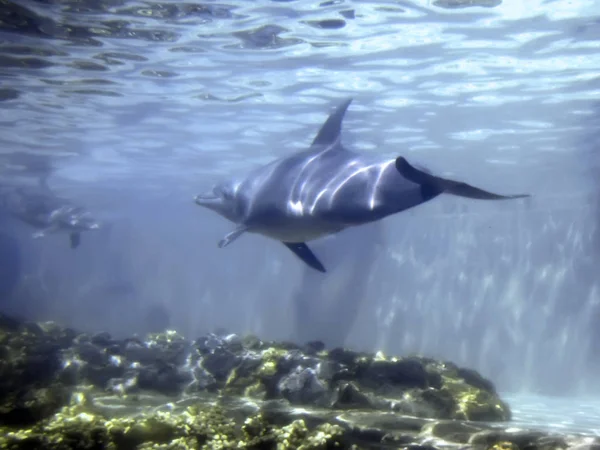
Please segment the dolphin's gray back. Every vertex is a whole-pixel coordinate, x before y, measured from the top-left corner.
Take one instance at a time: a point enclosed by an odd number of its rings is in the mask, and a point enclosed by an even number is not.
[[[393,160],[380,163],[370,163],[367,158],[347,150],[337,143],[335,147],[323,148],[314,147],[306,151],[278,160],[251,173],[241,186],[241,190],[246,196],[246,215],[249,226],[255,221],[265,224],[265,217],[270,217],[272,221],[282,224],[290,217],[297,219],[304,217],[308,221],[318,222],[324,226],[328,224],[335,229],[342,229],[348,226],[371,222],[419,204],[423,202],[420,186],[402,177],[395,167]]]

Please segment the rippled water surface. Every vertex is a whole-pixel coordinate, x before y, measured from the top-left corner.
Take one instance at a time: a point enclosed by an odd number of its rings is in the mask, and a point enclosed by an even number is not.
[[[556,195],[559,184],[572,195],[580,194],[581,184],[570,175],[561,180],[550,176],[557,163],[574,165],[564,154],[572,153],[574,132],[585,127],[583,118],[591,113],[590,101],[599,96],[598,78],[600,65],[600,5],[593,0],[563,1],[530,0],[334,1],[140,2],[116,0],[80,1],[3,1],[0,13],[0,67],[3,123],[2,153],[24,152],[61,158],[62,175],[70,179],[125,179],[134,173],[152,186],[154,177],[175,177],[187,192],[200,186],[200,174],[230,173],[307,145],[335,99],[352,94],[356,99],[347,118],[346,138],[355,148],[387,155],[416,151],[449,170],[463,170],[467,154],[476,168],[494,165],[500,177],[512,172],[514,188],[528,189],[539,195]],[[22,166],[24,159],[14,156],[2,158],[5,165]],[[510,169],[515,165],[530,167],[530,172]]]

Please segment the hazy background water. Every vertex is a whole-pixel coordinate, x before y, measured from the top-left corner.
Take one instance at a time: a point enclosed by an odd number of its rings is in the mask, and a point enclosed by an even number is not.
[[[35,177],[50,170],[50,186],[59,194],[85,205],[107,224],[101,231],[84,234],[81,247],[72,252],[64,235],[33,241],[29,227],[3,221],[4,233],[19,238],[23,276],[13,293],[1,300],[6,311],[124,335],[169,325],[192,337],[220,326],[231,331],[281,339],[319,338],[332,344],[396,354],[421,353],[476,368],[506,391],[575,396],[600,393],[600,313],[598,203],[600,60],[600,4],[593,0],[562,1],[522,0],[308,1],[138,2],[119,0],[53,1],[0,1],[0,105],[1,123],[0,168],[4,179]],[[353,149],[388,158],[403,155],[432,169],[500,193],[532,193],[532,202],[480,202],[446,196],[375,225],[345,232],[337,239],[315,244],[326,266],[334,267],[325,280],[309,273],[281,244],[248,234],[224,250],[215,246],[233,225],[192,203],[192,197],[223,177],[244,174],[248,169],[306,147],[333,106],[346,95],[355,97],[344,122],[343,143]]]

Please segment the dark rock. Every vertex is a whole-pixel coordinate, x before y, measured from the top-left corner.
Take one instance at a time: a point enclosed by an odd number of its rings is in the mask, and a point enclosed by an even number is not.
[[[417,417],[430,418],[436,418],[438,419],[452,417],[456,407],[456,402],[449,392],[429,388],[423,391],[416,389],[412,390],[396,402],[392,403],[392,409],[397,412],[410,415]]]
[[[105,332],[100,332],[102,333],[98,333],[91,337],[91,343],[96,346],[102,347],[106,347],[112,344],[113,342],[109,333]]]
[[[123,350],[121,346],[118,344],[112,344],[108,346],[105,348],[107,354],[112,355],[119,355],[119,356],[123,354]]]
[[[398,386],[409,388],[415,387],[424,389],[428,387],[428,375],[422,363],[414,359],[405,359],[397,361],[374,361],[366,368],[365,373],[362,374],[363,382],[371,385],[392,384]]]
[[[223,338],[223,344],[229,351],[234,352],[240,352],[244,350],[243,341],[238,335],[234,334],[229,334]]]
[[[319,352],[323,351],[325,348],[325,344],[321,341],[308,341],[303,348],[304,353],[308,355],[315,355]]]
[[[334,395],[332,406],[334,408],[340,409],[355,408],[375,408],[370,398],[364,393],[352,382],[343,382],[338,385]]]
[[[202,355],[210,353],[219,348],[223,346],[223,340],[215,334],[211,333],[207,335],[199,338],[193,343],[195,347]]]
[[[216,348],[204,356],[202,366],[218,381],[225,382],[229,376],[231,371],[240,363],[241,359],[233,353],[223,348]]]
[[[210,392],[215,391],[218,387],[218,383],[214,376],[210,374],[207,370],[200,366],[196,366],[193,370],[192,375],[194,380],[187,386],[187,392],[191,392],[206,391]]]
[[[326,360],[321,360],[317,365],[316,369],[318,377],[321,379],[328,382],[332,381],[336,375],[342,371],[342,367],[338,364],[332,361]]]
[[[192,344],[176,333],[172,331],[168,331],[161,334],[151,334],[144,344],[152,353],[153,358],[162,362],[175,365],[183,365],[186,361],[193,347]]]
[[[41,329],[41,333],[47,341],[51,341],[53,346],[60,350],[70,347],[78,336],[78,333],[74,330],[70,328],[64,328],[60,327],[53,323],[45,323]]]
[[[242,343],[245,349],[252,350],[259,350],[263,348],[263,344],[258,337],[257,337],[253,335],[248,335],[242,338]]]
[[[107,387],[111,379],[122,377],[125,372],[124,366],[116,366],[108,363],[106,364],[96,365],[90,364],[86,364],[82,366],[79,373],[80,379],[85,380],[91,383],[95,386],[103,389]]]
[[[352,351],[342,348],[334,348],[328,352],[328,358],[336,362],[346,365],[350,365],[354,364],[356,359],[359,355]]]
[[[76,336],[73,342],[73,346],[77,347],[79,345],[86,343],[91,343],[91,337],[85,333],[81,333]]]
[[[299,404],[305,404],[310,403],[318,405],[323,404],[328,392],[328,388],[318,379],[315,369],[298,367],[288,375],[283,377],[279,382],[278,388],[282,396],[292,403]]]
[[[122,346],[126,346],[129,344],[136,344],[140,346],[144,346],[144,342],[140,339],[137,337],[130,337],[123,339],[121,343]]]
[[[184,385],[193,381],[193,375],[189,372],[168,364],[157,366],[145,367],[138,373],[137,384],[140,389],[145,389],[162,393],[168,395],[178,395],[183,389]]]
[[[129,360],[138,362],[141,364],[153,364],[156,360],[156,353],[151,349],[146,346],[142,343],[136,340],[131,340],[122,345],[122,354],[125,358]]]
[[[492,382],[486,379],[479,374],[475,371],[471,369],[461,368],[457,368],[457,372],[458,376],[465,380],[470,385],[489,392],[495,394],[496,392],[495,388]]]
[[[105,350],[96,346],[91,342],[87,342],[81,344],[76,347],[76,353],[79,358],[83,361],[89,364],[98,366],[108,364],[109,360],[109,355],[106,354]]]
[[[303,366],[314,365],[319,361],[312,358],[306,357],[300,350],[296,349],[291,349],[284,354],[278,361],[278,370],[285,372],[289,372],[295,370],[299,366]]]
[[[75,386],[80,381],[80,377],[81,363],[78,361],[65,361],[62,371],[58,374],[58,381],[67,386]]]
[[[245,357],[241,358],[236,368],[236,375],[239,377],[245,378],[253,376],[263,363],[263,360],[257,356],[255,357],[251,355],[245,355]]]

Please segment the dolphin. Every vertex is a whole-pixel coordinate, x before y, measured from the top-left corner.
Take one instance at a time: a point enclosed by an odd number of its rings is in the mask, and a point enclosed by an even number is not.
[[[486,191],[463,182],[444,178],[435,175],[425,168],[410,164],[403,156],[383,161],[371,161],[368,157],[346,149],[341,142],[342,121],[353,98],[347,98],[340,102],[321,127],[308,149],[275,160],[249,172],[245,178],[225,180],[215,185],[210,192],[195,196],[195,203],[214,211],[238,226],[219,241],[218,246],[224,248],[245,233],[259,234],[281,242],[306,264],[317,271],[326,272],[325,268],[305,242],[337,233],[346,228],[377,221],[429,201],[444,193],[480,200],[503,200],[529,197],[529,194],[501,195]]]
[[[33,238],[40,238],[50,233],[65,232],[69,234],[70,247],[75,250],[80,244],[82,231],[98,229],[100,225],[85,208],[74,204],[67,200],[53,194],[42,179],[39,188],[20,186],[0,186],[0,207],[12,216],[37,229],[33,234]]]

